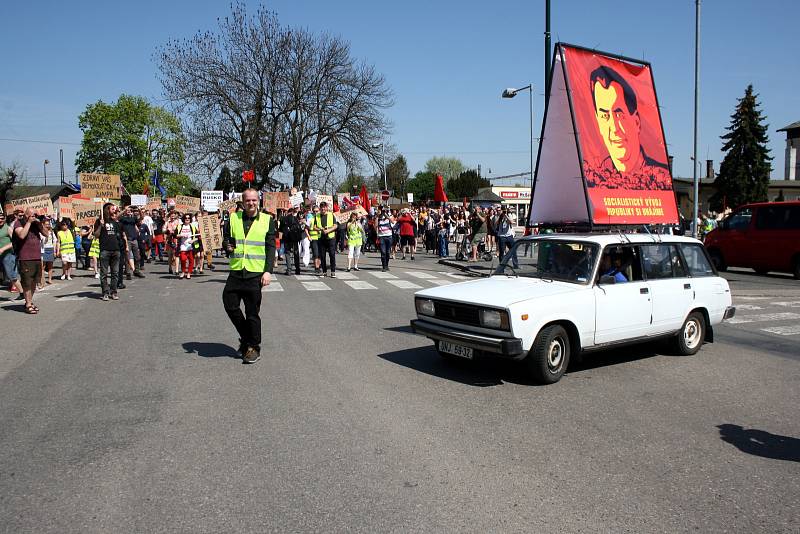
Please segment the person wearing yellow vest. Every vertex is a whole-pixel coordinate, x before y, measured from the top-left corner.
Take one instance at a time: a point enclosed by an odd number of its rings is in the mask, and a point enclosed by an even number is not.
[[[327,276],[327,263],[326,252],[330,259],[331,277],[335,279],[336,263],[336,232],[338,228],[337,222],[333,214],[328,211],[328,206],[327,202],[322,202],[319,207],[321,211],[313,217],[310,234],[312,239],[316,236],[320,262],[323,277]]]
[[[254,363],[260,359],[261,323],[259,315],[262,299],[262,288],[270,284],[275,258],[275,249],[276,227],[275,220],[268,214],[259,212],[259,201],[258,192],[253,189],[246,189],[241,196],[244,210],[231,214],[223,229],[223,247],[230,255],[230,270],[222,296],[224,308],[240,337],[239,353],[242,357],[244,363]],[[244,314],[241,308],[244,302]]]
[[[56,256],[60,256],[62,261],[62,273],[61,280],[71,280],[72,266],[76,262],[75,241],[74,234],[70,231],[69,226],[66,220],[62,220],[59,224],[59,230],[56,235]]]

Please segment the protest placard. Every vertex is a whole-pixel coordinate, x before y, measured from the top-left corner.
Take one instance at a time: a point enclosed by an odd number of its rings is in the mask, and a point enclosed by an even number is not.
[[[152,210],[158,210],[162,208],[162,202],[160,197],[150,197],[146,203],[145,208],[148,212],[152,212]]]
[[[45,215],[54,216],[56,213],[52,202],[48,194],[44,194],[34,196],[11,200],[12,207],[12,211],[18,209],[25,210],[30,207],[35,210],[38,215]]]
[[[235,210],[237,204],[235,200],[226,200],[218,203],[218,212],[221,213],[226,212],[230,212]]]
[[[79,173],[79,181],[82,195],[88,198],[109,198],[117,199],[121,198],[120,190],[121,188],[121,181],[119,175],[92,173]]]
[[[201,205],[201,199],[197,197],[193,197],[181,195],[177,195],[175,199],[175,208],[178,212],[185,213],[195,213],[200,211]]]
[[[218,214],[212,214],[198,217],[202,242],[205,250],[219,249],[222,248],[222,236],[219,223],[220,221]]]
[[[342,212],[342,211],[334,213],[334,217],[335,217],[338,223],[345,223],[349,221],[349,219],[352,214],[357,214],[358,218],[360,218],[364,215],[368,215],[365,209],[359,205],[353,209],[346,211]]]
[[[58,216],[59,220],[67,218],[67,219],[74,220],[73,198],[67,197],[59,197],[57,200],[57,204]]]
[[[324,201],[328,206],[331,210],[333,207],[333,196],[329,195],[321,194],[317,193],[315,201],[318,206],[322,204]]]
[[[83,200],[73,199],[72,205],[74,212],[74,223],[78,226],[92,226],[94,223],[101,215],[102,203],[89,200]]]
[[[304,204],[303,203],[303,193],[300,191],[291,195],[289,198],[290,205],[293,207],[299,207]]]
[[[130,196],[131,200],[131,206],[145,206],[148,201],[148,196],[139,194],[135,194]]]
[[[409,203],[413,203],[414,201],[414,194],[412,193],[407,193],[407,202]]]
[[[223,191],[214,190],[212,191],[201,191],[201,204],[202,208],[206,211],[215,212],[219,210],[219,203],[223,201]]]

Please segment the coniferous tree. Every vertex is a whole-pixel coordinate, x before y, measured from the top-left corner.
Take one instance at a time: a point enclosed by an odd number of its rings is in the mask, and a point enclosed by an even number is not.
[[[215,184],[214,189],[223,191],[227,193],[231,191],[233,186],[232,178],[232,174],[230,170],[226,164],[221,169]]]
[[[767,133],[768,125],[761,123],[764,119],[760,111],[757,96],[753,92],[753,87],[749,84],[743,97],[739,100],[726,134],[720,137],[724,142],[722,149],[726,154],[721,164],[720,170],[715,182],[717,193],[710,199],[711,209],[718,211],[750,202],[767,200],[772,158],[769,154]]]

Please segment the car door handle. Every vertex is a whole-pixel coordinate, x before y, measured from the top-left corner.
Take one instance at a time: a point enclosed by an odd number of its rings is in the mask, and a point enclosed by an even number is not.
[[[687,283],[685,284],[684,285],[684,289],[691,289],[691,284]]]
[[[649,289],[647,288],[640,288],[640,294],[647,294],[649,293]]]

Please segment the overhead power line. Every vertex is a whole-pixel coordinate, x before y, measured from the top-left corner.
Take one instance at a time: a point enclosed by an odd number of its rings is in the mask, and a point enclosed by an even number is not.
[[[17,139],[13,138],[0,138],[0,141],[14,142],[31,143],[48,144],[63,145],[67,145],[80,146],[80,143],[70,142],[55,141],[45,140]]]

